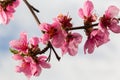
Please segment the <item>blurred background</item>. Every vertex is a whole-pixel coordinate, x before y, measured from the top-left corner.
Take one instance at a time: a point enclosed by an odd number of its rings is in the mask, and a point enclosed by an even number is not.
[[[82,34],[83,36],[83,40],[81,44],[79,45],[79,49],[78,54],[74,57],[72,57],[68,55],[63,56],[60,62],[53,58],[50,62],[52,66],[51,69],[47,70],[44,69],[39,77],[32,77],[31,80],[80,80],[120,80],[120,34],[115,34],[111,32],[110,37],[110,42],[101,46],[98,48],[96,48],[93,54],[88,54],[84,55],[83,47],[85,42],[86,38],[84,31],[80,30],[75,31],[78,32]],[[11,57],[12,57],[12,55],[9,51],[9,41],[19,38],[20,32],[27,32],[29,38],[33,36],[37,36],[39,37],[42,35],[38,27],[38,26],[33,17],[26,6],[23,2],[22,0],[20,6],[16,9],[16,13],[14,15],[14,20],[11,20],[9,24],[7,25],[0,25],[0,80],[27,80],[27,79],[23,73],[19,73],[21,74],[15,72],[15,66],[19,64],[18,61],[14,61]],[[27,0],[38,9],[41,11],[37,14],[41,22],[46,22],[51,23],[53,18],[54,18],[59,14],[69,14],[72,18],[72,22],[74,26],[78,26],[83,25],[82,20],[78,15],[78,9],[83,6],[83,4],[85,0]],[[107,8],[111,5],[115,5],[120,8],[120,0],[91,0],[94,4],[95,10],[94,10],[97,15],[97,16],[101,16]],[[62,52],[58,49],[56,49],[59,54]],[[51,57],[55,57],[54,55]]]

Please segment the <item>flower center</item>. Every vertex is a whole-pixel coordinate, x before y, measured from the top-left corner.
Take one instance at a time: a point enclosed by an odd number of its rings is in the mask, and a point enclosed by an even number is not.
[[[70,34],[72,33],[69,33],[66,38],[66,42],[68,42],[69,43],[72,39],[73,41],[74,36],[72,35]]]
[[[101,18],[101,20],[104,25],[104,27],[106,27],[110,24],[111,18],[108,18],[104,16]]]
[[[84,21],[85,28],[85,32],[88,37],[93,30],[93,28],[92,25],[91,27],[92,23],[88,21]]]
[[[52,28],[51,27],[50,31],[46,32],[50,35],[50,39],[51,38],[56,34],[57,30],[58,29]]]
[[[72,26],[73,25],[69,22],[73,19],[67,16],[69,15],[63,16],[65,15],[61,14],[57,17],[59,21],[62,25],[63,30],[64,29],[67,28],[71,28]]]
[[[0,0],[0,4],[4,11],[5,9],[6,11],[6,7],[9,5],[12,5],[13,2],[17,0]],[[1,10],[1,9],[0,8],[0,10]]]

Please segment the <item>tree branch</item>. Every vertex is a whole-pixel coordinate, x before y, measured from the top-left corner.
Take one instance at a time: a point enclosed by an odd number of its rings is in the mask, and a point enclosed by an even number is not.
[[[66,28],[66,31],[75,30],[82,29],[86,29],[87,26],[76,26],[78,27]],[[96,24],[92,24],[91,27],[98,26],[98,23],[94,23]],[[117,19],[120,20],[120,18]]]
[[[23,0],[29,9],[36,21],[39,26],[41,24],[38,18],[33,10],[33,6],[30,5],[27,0]]]
[[[23,0],[29,9],[36,21],[39,26],[41,24],[37,16],[33,10],[33,6],[31,6],[27,0]],[[48,45],[38,54],[41,54],[45,52],[50,48],[52,49],[55,54],[55,55],[59,62],[60,58],[52,45],[50,41],[49,40]]]

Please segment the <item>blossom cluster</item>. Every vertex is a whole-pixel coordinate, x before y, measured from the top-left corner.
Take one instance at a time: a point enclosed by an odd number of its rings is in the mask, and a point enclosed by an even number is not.
[[[13,15],[14,11],[15,13],[15,8],[19,5],[20,1],[21,0],[0,0],[0,23],[4,24],[8,24],[11,19],[13,19],[14,16]]]
[[[69,16],[63,15],[62,14],[60,15],[56,18],[54,18],[54,22],[51,24],[45,23],[41,23],[40,26],[40,30],[44,32],[43,36],[41,37],[41,41],[45,44],[49,42],[47,41],[51,41],[51,44],[56,48],[60,48],[62,50],[62,54],[64,54],[68,53],[72,56],[76,55],[78,50],[78,44],[80,44],[82,40],[82,36],[78,33],[74,32],[74,33],[70,31],[71,32],[66,31],[67,28],[72,28],[72,24],[70,23],[71,19],[72,18],[67,17]]]
[[[102,17],[99,18],[99,22],[97,26],[97,27],[92,26],[93,22],[97,21],[97,17],[95,13],[93,13],[94,9],[94,6],[92,2],[88,0],[84,3],[84,7],[79,9],[78,14],[83,20],[84,22],[84,27],[83,27],[85,31],[87,38],[87,39],[84,46],[84,52],[86,55],[86,52],[90,54],[93,53],[93,52],[95,48],[100,46],[110,41],[109,37],[110,33],[109,32],[110,30],[115,33],[120,33],[120,29],[119,20],[116,18],[119,13],[119,8],[118,8],[115,6],[109,6],[107,10],[105,12]],[[49,41],[51,41],[52,45],[57,48],[60,48],[62,52],[62,54],[68,53],[72,56],[76,55],[78,50],[78,45],[81,43],[82,39],[82,35],[79,33],[72,32],[71,30],[74,30],[74,28],[71,22],[69,22],[73,19],[71,18],[67,15],[63,15],[61,13],[58,17],[53,19],[53,23],[52,24],[46,23],[41,23],[40,26],[40,30],[44,32],[44,33],[41,39],[43,43],[45,43]]]
[[[13,54],[13,59],[18,60],[21,62],[20,65],[16,66],[16,71],[18,72],[22,72],[29,78],[32,76],[39,76],[41,72],[42,68],[50,68],[51,66],[49,63],[51,56],[51,50],[53,51],[57,59],[60,60],[60,58],[54,48],[59,48],[61,51],[62,55],[64,55],[68,53],[71,56],[75,56],[78,52],[79,45],[82,41],[83,35],[77,32],[73,32],[73,30],[80,29],[84,29],[84,31],[87,37],[87,39],[84,45],[84,54],[88,53],[89,54],[93,53],[95,48],[100,46],[110,41],[109,35],[111,30],[114,33],[120,33],[120,29],[119,20],[117,17],[119,13],[119,8],[113,5],[109,6],[107,10],[105,12],[102,17],[98,18],[98,17],[94,12],[94,7],[93,3],[89,0],[86,0],[83,7],[78,10],[78,14],[81,19],[83,20],[84,24],[84,26],[80,27],[73,27],[73,25],[71,22],[72,18],[70,16],[61,14],[54,18],[52,23],[46,23],[46,22],[38,24],[39,30],[44,34],[40,37],[33,37],[29,40],[27,39],[27,35],[24,31],[20,34],[20,38],[18,40],[14,40],[10,41],[10,50]],[[4,1],[0,1],[0,23],[4,24],[8,24],[11,18],[13,18],[13,14],[15,11],[15,9],[18,5],[20,1],[18,0],[2,0]],[[35,14],[34,13],[34,9],[35,11],[37,10],[26,1],[28,0],[24,0],[28,4],[26,4],[29,8],[35,18],[36,18]],[[43,49],[42,50],[39,46],[39,43],[41,43],[47,46]],[[49,49],[50,49],[50,51],[49,56],[42,55]],[[97,22],[95,21],[100,21],[96,24],[93,24],[93,22]]]
[[[45,60],[47,60],[47,56],[43,55],[35,55],[39,53],[40,53],[39,43],[39,41],[40,43],[39,38],[35,37],[32,37],[28,42],[27,38],[27,34],[24,32],[23,31],[20,35],[20,39],[16,40],[9,41],[11,42],[9,43],[11,48],[11,52],[14,53],[13,58],[13,59],[18,60],[21,62],[19,66],[16,66],[16,71],[19,72],[23,72],[29,79],[32,75],[35,76],[39,76],[40,72],[41,74],[42,68],[49,68],[52,66]]]

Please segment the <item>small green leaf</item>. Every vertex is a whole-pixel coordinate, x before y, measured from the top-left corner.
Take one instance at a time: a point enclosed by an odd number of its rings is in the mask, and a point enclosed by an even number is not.
[[[14,54],[18,54],[18,51],[14,49],[10,48],[9,47],[10,52]]]

